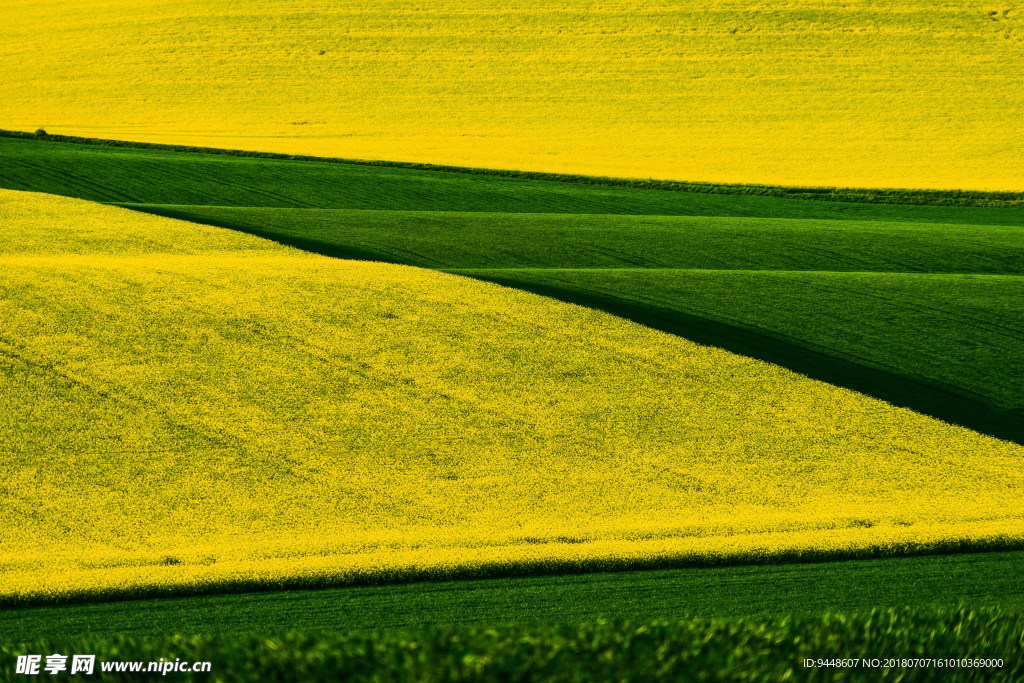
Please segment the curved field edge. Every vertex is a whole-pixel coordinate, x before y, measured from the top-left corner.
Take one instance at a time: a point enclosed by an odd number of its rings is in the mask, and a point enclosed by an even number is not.
[[[332,633],[296,631],[242,635],[86,636],[75,638],[49,638],[17,644],[0,643],[0,657],[9,662],[24,653],[85,652],[97,654],[97,673],[104,660],[211,662],[210,674],[174,673],[175,680],[210,680],[261,681],[280,679],[311,681],[468,681],[733,680],[740,671],[744,680],[830,680],[840,670],[844,680],[963,680],[1018,679],[1024,675],[1024,661],[1019,655],[1024,633],[1024,614],[995,608],[910,607],[847,613],[649,620],[601,620],[585,623],[478,626],[433,625],[415,628]],[[807,669],[803,660],[855,659],[861,665],[862,659],[897,659],[891,666]],[[25,680],[10,667],[0,670],[0,680]],[[943,666],[915,660],[943,658]],[[98,673],[98,680],[123,680],[123,673],[116,679]]]
[[[57,567],[45,568],[45,579],[39,571],[8,569],[0,592],[0,607],[6,608],[171,597],[447,581],[667,569],[707,568],[749,565],[811,563],[963,553],[1024,551],[1024,533],[1018,520],[1012,522],[939,525],[923,530],[904,527],[871,527],[854,521],[849,528],[711,538],[679,538],[650,541],[551,541],[499,547],[469,546],[442,549],[402,550],[377,549],[373,552],[217,561],[183,555],[142,558],[127,566],[68,569]],[[922,533],[935,535],[933,539],[921,541]]]
[[[130,149],[163,151],[289,161],[303,161],[405,169],[461,174],[492,176],[502,178],[550,181],[564,183],[690,193],[758,196],[834,202],[905,205],[966,206],[997,208],[1024,208],[1024,192],[965,190],[952,189],[942,190],[898,188],[856,188],[713,183],[694,181],[675,181],[634,178],[626,178],[469,167],[397,161],[353,159],[319,156],[282,154],[278,153],[82,137],[0,129],[0,137]]]
[[[1020,443],[1024,437],[1020,387],[1013,369],[1021,355],[1021,321],[1008,310],[1024,280],[975,278],[976,273],[1020,274],[1020,228],[895,223],[729,218],[586,216],[507,214],[133,206],[148,212],[237,230],[324,255],[429,267],[474,277],[600,310],[701,343],[762,360],[956,424]],[[955,274],[971,274],[970,283]]]
[[[901,372],[857,358],[845,357],[833,348],[819,347],[803,339],[796,339],[772,330],[638,300],[625,294],[621,295],[551,281],[551,278],[530,278],[529,273],[502,272],[496,269],[454,269],[449,271],[609,313],[628,320],[702,344],[708,345],[784,367],[814,379],[850,389],[896,405],[983,433],[1024,445],[1024,415],[1020,409],[1010,409],[997,405],[986,397],[966,392],[964,388],[941,383],[933,378]]]

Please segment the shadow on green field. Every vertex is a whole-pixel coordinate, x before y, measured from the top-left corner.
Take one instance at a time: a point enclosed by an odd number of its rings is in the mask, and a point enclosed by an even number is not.
[[[368,261],[381,261],[380,254],[349,245],[345,245],[288,234],[275,230],[265,230],[252,226],[242,226],[232,221],[220,220],[210,216],[204,216],[200,219],[191,211],[179,209],[175,207],[146,205],[124,207],[137,211],[174,219],[214,226],[248,234],[305,251],[335,258]]]
[[[718,347],[734,353],[773,363],[820,381],[848,388],[905,408],[1006,440],[1024,444],[1024,417],[1019,410],[1005,410],[934,383],[856,363],[789,342],[766,331],[741,328],[679,311],[666,309],[616,297],[568,287],[537,283],[529,283],[474,272],[473,277],[606,312],[661,331],[680,336],[700,344]]]

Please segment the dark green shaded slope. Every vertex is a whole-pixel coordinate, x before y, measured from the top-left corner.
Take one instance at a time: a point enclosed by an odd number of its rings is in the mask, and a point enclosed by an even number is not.
[[[694,271],[508,270],[491,269],[454,271],[604,311],[702,343],[772,362],[817,379],[844,386],[932,416],[1024,444],[1024,311],[1015,303],[1024,300],[1024,278],[1013,276],[943,276],[860,273],[805,273]]]
[[[1024,225],[1024,210],[966,206],[926,205],[912,206],[866,203],[815,201],[779,197],[649,189],[386,166],[278,159],[78,144],[0,136],[0,187],[65,195],[96,201],[126,203],[440,211],[478,211],[499,212],[788,217]]]
[[[660,268],[719,270],[786,270],[1024,274],[1024,229],[1006,226],[763,218],[537,214],[323,210],[188,206],[131,205],[141,211],[238,230],[330,256],[391,262],[430,268]]]

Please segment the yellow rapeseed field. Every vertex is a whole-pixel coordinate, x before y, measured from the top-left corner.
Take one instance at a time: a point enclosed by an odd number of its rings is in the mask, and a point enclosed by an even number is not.
[[[303,0],[4,0],[0,5],[1,127],[136,140],[286,152],[563,172],[728,182],[1024,190],[1024,87],[1024,10],[1019,3],[969,0],[671,0],[560,0]]]
[[[330,259],[282,247],[250,236],[61,197],[0,190],[0,602],[91,594],[200,589],[211,584],[365,581],[384,577],[456,574],[539,563],[554,567],[686,557],[710,560],[1024,538],[1024,449],[756,361],[651,330],[600,312],[461,277],[404,266]]]

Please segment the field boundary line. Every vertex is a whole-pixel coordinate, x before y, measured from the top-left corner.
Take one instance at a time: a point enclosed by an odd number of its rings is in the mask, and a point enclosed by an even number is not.
[[[750,195],[810,201],[886,204],[987,207],[994,208],[1024,208],[1024,192],[958,190],[935,190],[903,188],[870,189],[823,186],[792,186],[749,184],[735,184],[566,174],[395,161],[298,155],[243,150],[104,139],[0,129],[0,137],[96,146],[291,161],[344,164],[499,177],[508,179],[531,180],[664,191],[728,195]]]

